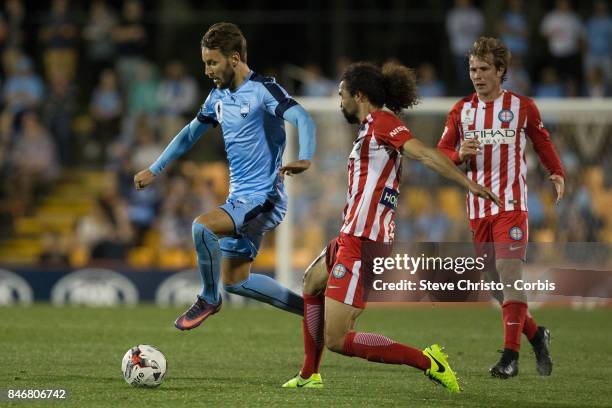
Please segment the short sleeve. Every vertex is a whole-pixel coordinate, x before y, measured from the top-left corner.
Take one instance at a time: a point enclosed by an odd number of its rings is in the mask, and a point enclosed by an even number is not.
[[[456,106],[448,113],[447,119],[443,133],[437,146],[439,150],[449,157],[456,165],[461,163],[457,149],[460,138],[458,130],[457,111]]]
[[[213,89],[208,96],[205,101],[202,105],[197,115],[197,120],[202,123],[211,124],[214,126],[218,126],[217,112],[215,111],[216,107],[214,101]]]
[[[282,118],[285,111],[298,104],[283,88],[272,79],[267,78],[261,82],[264,88],[263,95],[263,101],[266,111],[272,115]]]
[[[389,145],[396,149],[400,149],[404,143],[413,138],[411,131],[398,119],[392,120],[383,120],[376,124],[374,131],[374,135],[379,143]]]

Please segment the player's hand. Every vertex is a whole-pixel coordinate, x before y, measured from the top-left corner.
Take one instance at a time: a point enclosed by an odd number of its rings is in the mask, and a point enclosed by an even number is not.
[[[149,170],[148,168],[137,173],[134,177],[134,184],[136,189],[139,190],[143,189],[153,182],[156,176],[156,175]]]
[[[279,170],[282,179],[286,175],[291,176],[295,174],[298,174],[303,172],[309,168],[311,164],[310,160],[299,160],[286,164],[288,165],[282,166]]]
[[[563,198],[564,192],[564,179],[562,176],[558,175],[551,175],[549,178],[553,184],[555,188],[557,195],[556,201],[555,204],[559,204],[560,200]]]
[[[473,194],[479,197],[489,200],[493,201],[496,205],[501,207],[501,202],[498,196],[496,195],[488,189],[470,180],[468,187],[469,191]]]
[[[461,144],[459,151],[459,157],[462,162],[466,160],[467,156],[473,156],[478,154],[481,152],[480,143],[478,139],[467,139],[469,140],[464,140]]]

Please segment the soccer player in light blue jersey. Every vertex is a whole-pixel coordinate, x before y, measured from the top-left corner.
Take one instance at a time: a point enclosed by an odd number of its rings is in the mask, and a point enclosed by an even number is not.
[[[192,232],[203,287],[194,304],[174,322],[179,330],[189,330],[198,326],[209,316],[219,311],[221,304],[219,280],[222,271],[224,287],[228,292],[256,299],[293,313],[303,315],[303,299],[268,276],[250,273],[251,266],[257,254],[264,233],[276,227],[285,217],[287,199],[282,180],[283,175],[299,174],[309,168],[315,146],[315,125],[309,114],[272,79],[257,74],[248,68],[246,40],[238,27],[230,23],[217,23],[210,27],[202,39],[201,48],[206,75],[216,84],[195,118],[178,133],[159,158],[148,168],[135,175],[134,181],[137,189],[145,188],[170,163],[191,148],[210,126],[221,125],[230,171],[230,186],[228,200],[217,208],[196,218],[193,223]],[[281,166],[282,155],[286,144],[284,121],[288,121],[299,130],[299,160]]]

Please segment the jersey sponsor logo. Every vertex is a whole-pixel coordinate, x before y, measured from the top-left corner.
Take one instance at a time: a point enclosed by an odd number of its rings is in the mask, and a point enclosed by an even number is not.
[[[464,137],[466,140],[473,139],[478,139],[481,144],[488,145],[511,144],[515,144],[516,138],[516,129],[484,129],[482,130],[476,130],[464,131]]]
[[[215,104],[214,108],[215,110],[217,121],[220,123],[222,123],[223,117],[223,105],[221,101],[217,101]]]
[[[246,118],[250,112],[250,106],[248,102],[242,102],[240,109],[240,114],[242,118]]]
[[[388,187],[385,187],[382,193],[381,200],[380,198],[380,203],[394,210],[396,210],[399,193],[398,191]]]
[[[462,111],[461,116],[461,121],[464,126],[469,126],[474,124],[476,110],[473,108],[467,108]]]
[[[400,126],[395,128],[389,132],[389,136],[392,138],[396,136],[398,134],[403,131],[408,132],[408,130],[406,126]]]
[[[516,241],[518,241],[522,240],[524,234],[523,230],[519,227],[518,226],[514,226],[509,230],[509,234],[510,238]]]
[[[498,117],[499,120],[504,123],[508,123],[512,121],[514,118],[514,114],[511,110],[507,109],[504,109],[499,112]]]
[[[346,275],[347,269],[344,265],[340,264],[336,264],[333,269],[332,273],[335,278],[340,279],[341,279]]]

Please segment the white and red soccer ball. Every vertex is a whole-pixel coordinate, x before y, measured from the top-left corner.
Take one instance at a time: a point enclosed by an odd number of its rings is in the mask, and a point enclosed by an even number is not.
[[[126,353],[123,358],[121,367],[124,379],[129,384],[134,387],[157,387],[162,383],[167,370],[167,363],[164,354],[154,346],[142,344],[129,349]]]

